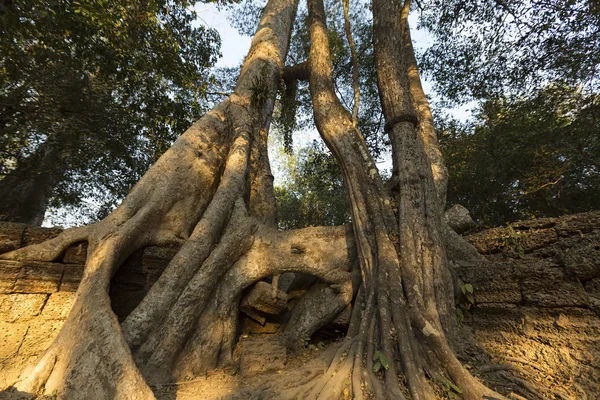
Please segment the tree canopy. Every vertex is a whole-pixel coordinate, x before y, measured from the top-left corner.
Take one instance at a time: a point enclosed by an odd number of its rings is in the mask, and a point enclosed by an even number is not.
[[[80,207],[83,198],[98,203],[82,222],[104,215],[119,202],[149,166],[167,149],[177,136],[205,111],[204,95],[209,82],[209,70],[219,55],[220,40],[217,31],[197,23],[192,2],[184,0],[129,1],[103,0],[14,0],[0,4],[0,136],[0,174],[6,176],[17,172],[24,181],[48,168],[55,169],[50,189],[54,207],[73,205]],[[56,155],[49,164],[42,161],[51,152]]]
[[[600,124],[600,107],[598,95],[586,95],[581,89],[555,85],[550,85],[540,90],[532,97],[510,96],[487,100],[480,108],[473,119],[465,123],[454,120],[442,119],[439,124],[441,145],[449,170],[448,202],[465,205],[479,221],[489,226],[496,226],[514,220],[555,216],[592,210],[600,208]]]
[[[555,81],[572,85],[581,85],[588,90],[598,91],[600,82],[597,73],[600,63],[600,3],[596,0],[573,0],[569,1],[551,0],[423,0],[419,3],[420,23],[434,38],[433,44],[424,52],[421,65],[435,84],[435,90],[447,100],[458,102],[473,99],[484,99],[510,92],[523,94]]]

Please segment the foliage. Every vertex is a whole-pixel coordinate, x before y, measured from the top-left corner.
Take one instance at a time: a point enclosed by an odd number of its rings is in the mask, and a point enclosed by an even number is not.
[[[195,18],[193,3],[186,0],[93,0],[15,0],[0,3],[0,53],[4,56],[0,60],[0,174],[6,175],[52,137],[59,143],[64,165],[60,166],[62,178],[54,193],[53,206],[77,205],[86,197],[95,198],[104,214],[122,198],[148,167],[203,110],[202,101],[208,80],[208,68],[215,62],[219,47],[219,38],[216,31],[192,24]]]
[[[318,142],[314,141],[311,145],[304,148],[294,155],[291,167],[289,167],[288,177],[284,184],[274,188],[277,202],[279,227],[283,229],[291,229],[321,225],[340,225],[350,221],[349,206],[340,168],[334,157]]]
[[[456,308],[457,320],[459,324],[461,323],[464,318],[464,314],[475,304],[474,293],[474,287],[468,283],[461,286],[461,293],[458,298]]]
[[[434,43],[424,54],[422,66],[435,81],[435,88],[438,93],[455,102],[472,99],[484,99],[507,92],[523,93],[553,81],[574,85],[583,85],[586,89],[597,91],[599,82],[597,75],[600,58],[600,3],[596,0],[547,1],[543,0],[423,0],[418,3],[420,7],[421,23],[434,37]]]
[[[579,89],[552,84],[539,91],[531,98],[522,98],[517,96],[503,97],[487,100],[481,107],[473,120],[463,123],[449,119],[440,119],[440,142],[449,171],[448,204],[458,203],[467,207],[478,221],[493,226],[520,219],[555,216],[600,208],[600,105],[598,95],[586,95]]]

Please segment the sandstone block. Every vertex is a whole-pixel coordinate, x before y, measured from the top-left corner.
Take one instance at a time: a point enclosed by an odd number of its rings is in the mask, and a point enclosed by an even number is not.
[[[267,372],[271,372],[283,369],[287,360],[286,350],[284,346],[272,338],[251,337],[241,341],[239,345],[240,363],[240,373],[245,376],[249,376]]]
[[[534,274],[522,280],[522,292],[525,301],[533,305],[544,307],[585,307],[588,303],[588,297],[580,281],[567,278],[561,270],[557,269],[546,269],[539,273]]]
[[[57,291],[62,278],[64,265],[56,263],[32,262],[24,262],[13,289],[14,292],[21,293],[52,293]]]
[[[28,323],[14,323],[0,322],[0,360],[10,359],[17,354],[19,348],[25,337],[28,327]]]
[[[465,284],[470,283],[474,288],[474,295],[476,304],[487,303],[520,303],[522,298],[517,276],[516,277],[514,264],[510,262],[502,263],[483,263],[461,266],[455,271]]]
[[[16,294],[6,294],[0,295],[0,320],[7,322],[24,321],[39,315],[47,299],[47,294]]]
[[[583,280],[588,280],[600,277],[600,244],[599,246],[600,235],[596,235],[596,240],[591,241],[586,239],[580,238],[578,245],[573,246],[564,250],[561,254],[561,259],[568,274]]]
[[[287,294],[278,288],[276,289],[270,284],[266,282],[258,281],[247,296],[243,299],[241,304],[242,308],[250,308],[268,314],[275,315],[279,314],[286,309],[287,303]]]
[[[64,271],[60,286],[60,291],[71,292],[75,292],[82,278],[84,269],[83,265],[64,265]]]
[[[22,247],[22,242],[26,226],[25,224],[16,223],[10,222],[0,222],[0,254],[10,251],[15,250]]]
[[[12,293],[14,285],[19,274],[21,269],[21,265],[17,263],[13,263],[4,261],[0,261],[0,293]]]
[[[87,242],[81,242],[73,245],[68,248],[65,252],[62,262],[66,264],[85,264],[87,255]]]
[[[43,227],[31,226],[27,226],[23,238],[22,247],[40,243],[50,239],[54,238],[60,234],[64,229],[59,227],[47,228]]]
[[[36,323],[31,323],[21,347],[20,354],[26,356],[34,356],[43,353],[51,344],[58,334],[63,324],[63,321],[51,320],[46,320],[40,319],[40,322]]]
[[[75,299],[75,293],[71,292],[57,292],[52,294],[51,294],[44,307],[41,314],[44,319],[51,320],[64,320],[67,318]]]

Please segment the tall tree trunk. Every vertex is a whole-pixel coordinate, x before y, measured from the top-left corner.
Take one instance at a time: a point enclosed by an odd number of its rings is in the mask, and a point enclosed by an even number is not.
[[[40,145],[32,155],[20,161],[14,169],[0,181],[0,220],[24,223],[38,226],[42,224],[53,190],[62,178],[66,168],[66,156],[61,149],[58,137],[50,137],[47,141]]]

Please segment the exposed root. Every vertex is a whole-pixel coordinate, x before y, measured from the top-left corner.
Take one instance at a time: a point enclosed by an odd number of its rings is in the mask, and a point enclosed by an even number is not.
[[[94,224],[90,226],[78,227],[67,229],[56,237],[38,244],[29,246],[0,255],[0,259],[20,261],[40,261],[51,262],[57,260],[64,252],[68,247],[78,242],[87,241],[88,237],[95,227]]]

